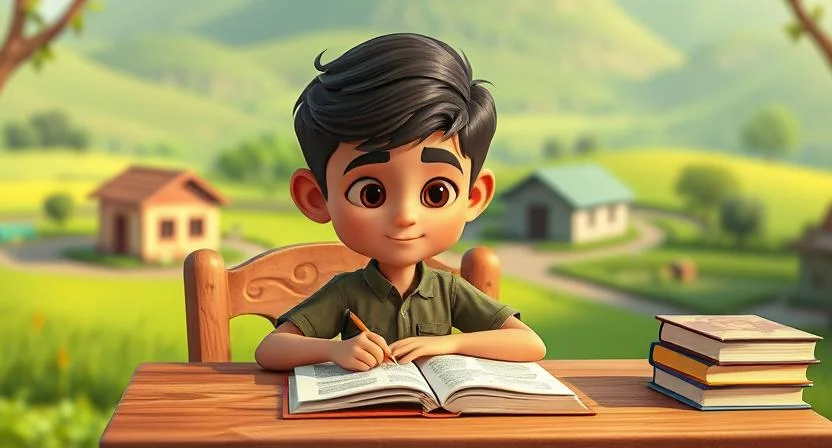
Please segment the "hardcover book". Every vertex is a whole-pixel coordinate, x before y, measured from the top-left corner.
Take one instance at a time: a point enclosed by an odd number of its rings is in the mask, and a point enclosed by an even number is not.
[[[786,384],[803,385],[812,384],[807,375],[808,364],[767,364],[735,365],[721,365],[709,359],[697,355],[679,347],[675,347],[665,343],[655,342],[651,344],[649,362],[654,366],[658,365],[670,370],[689,376],[706,385],[714,386],[723,385],[753,385]]]
[[[654,374],[653,379],[647,386],[697,409],[705,411],[710,410],[790,409],[797,409],[810,408],[808,404],[803,401],[802,394],[804,388],[811,385],[729,386],[708,386],[676,372],[664,369],[659,366],[654,366]]]
[[[822,337],[753,315],[657,315],[656,318],[662,321],[658,338],[663,342],[686,349],[722,365],[755,364],[784,364],[788,363],[805,364],[816,362],[814,352],[816,343]]]
[[[414,363],[399,365],[386,363],[365,372],[346,371],[332,362],[298,367],[288,377],[284,395],[283,418],[290,418],[385,416],[411,416],[446,417],[464,414],[558,414],[593,415],[593,411],[568,387],[536,363],[503,362],[460,355],[442,355],[417,359]]]

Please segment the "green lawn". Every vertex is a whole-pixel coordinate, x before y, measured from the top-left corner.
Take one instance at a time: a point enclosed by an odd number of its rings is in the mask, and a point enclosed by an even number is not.
[[[557,272],[576,277],[684,307],[694,312],[709,313],[728,313],[741,310],[749,306],[771,300],[782,294],[790,292],[797,283],[797,258],[791,255],[741,254],[728,251],[706,250],[676,250],[666,247],[632,256],[624,256],[606,260],[578,263],[556,268]],[[694,261],[698,271],[698,279],[690,283],[679,283],[671,279],[665,270],[665,266],[672,261],[686,258]]]

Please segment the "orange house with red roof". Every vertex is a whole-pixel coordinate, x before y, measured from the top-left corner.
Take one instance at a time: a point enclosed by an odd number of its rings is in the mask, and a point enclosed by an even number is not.
[[[89,195],[99,200],[99,229],[96,247],[101,252],[136,256],[146,262],[167,262],[183,259],[188,253],[201,248],[219,249],[220,243],[219,207],[229,202],[222,194],[192,172],[141,166],[131,166],[124,172],[106,182]]]

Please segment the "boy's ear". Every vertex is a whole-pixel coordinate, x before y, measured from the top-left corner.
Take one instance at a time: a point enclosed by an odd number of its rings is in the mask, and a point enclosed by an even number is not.
[[[491,170],[483,168],[479,173],[471,188],[470,195],[468,199],[466,214],[466,222],[470,222],[479,216],[487,207],[493,198],[495,191],[495,178],[494,174]]]
[[[295,171],[291,177],[289,186],[291,195],[294,202],[298,209],[308,218],[318,223],[324,223],[329,222],[331,218],[322,192],[313,174],[309,169],[302,168]]]

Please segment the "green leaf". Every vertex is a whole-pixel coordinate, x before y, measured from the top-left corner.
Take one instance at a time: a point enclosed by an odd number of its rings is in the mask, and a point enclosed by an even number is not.
[[[797,42],[801,38],[805,31],[801,25],[796,22],[785,24],[784,29],[789,38],[794,42]]]
[[[93,0],[88,3],[87,8],[89,11],[94,12],[100,12],[104,9],[104,5],[101,2]]]
[[[70,25],[73,31],[76,35],[80,35],[83,32],[85,24],[84,20],[84,16],[82,13],[78,13],[72,20]]]
[[[815,23],[819,23],[820,22],[822,18],[824,13],[824,9],[823,5],[819,4],[814,4],[810,14],[811,17]]]

